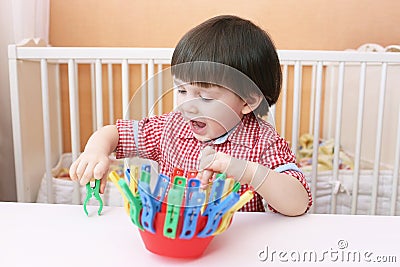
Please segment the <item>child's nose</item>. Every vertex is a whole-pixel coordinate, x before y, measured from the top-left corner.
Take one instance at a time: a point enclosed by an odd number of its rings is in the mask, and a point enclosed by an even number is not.
[[[197,101],[198,103],[197,99],[190,99],[185,101],[181,104],[181,108],[184,112],[192,114],[197,114],[199,110],[198,108]]]

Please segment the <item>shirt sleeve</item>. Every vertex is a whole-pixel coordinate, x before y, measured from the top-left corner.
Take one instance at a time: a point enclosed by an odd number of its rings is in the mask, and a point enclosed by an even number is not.
[[[118,132],[119,137],[118,144],[116,150],[116,159],[123,158],[133,157],[137,155],[137,147],[135,143],[135,136],[133,124],[135,123],[131,120],[117,120],[116,124]]]
[[[133,157],[137,156],[143,158],[150,159],[158,162],[160,155],[160,143],[164,121],[163,116],[154,116],[156,117],[146,118],[140,121],[126,120],[117,120],[116,124],[118,131],[119,139],[116,151],[116,158],[122,158]]]
[[[312,204],[312,197],[310,188],[302,171],[297,167],[296,162],[296,158],[289,147],[288,143],[282,137],[278,137],[275,142],[271,145],[267,151],[266,156],[267,161],[266,164],[268,166],[273,170],[290,175],[298,180],[303,186],[307,192],[308,196],[308,203],[306,211],[308,211]],[[268,206],[272,211],[277,212],[274,208],[269,205]]]

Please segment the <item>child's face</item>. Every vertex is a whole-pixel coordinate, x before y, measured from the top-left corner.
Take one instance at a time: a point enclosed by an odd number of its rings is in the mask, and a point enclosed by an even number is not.
[[[196,85],[186,84],[176,79],[177,90],[178,90],[177,98],[178,110],[182,112],[183,116],[189,123],[195,138],[201,141],[206,141],[220,137],[239,123],[243,116],[243,111],[246,104],[240,97],[230,90],[222,87],[215,86],[208,88],[201,87]]]

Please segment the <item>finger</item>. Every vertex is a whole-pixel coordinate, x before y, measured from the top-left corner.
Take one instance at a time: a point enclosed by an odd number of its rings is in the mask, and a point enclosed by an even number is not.
[[[76,181],[78,180],[78,177],[76,172],[78,164],[79,164],[80,160],[78,158],[76,161],[71,164],[70,168],[69,173],[71,180]]]
[[[82,185],[86,185],[90,180],[93,176],[93,170],[95,166],[95,163],[88,163],[86,166],[85,170],[82,176],[81,175],[80,184]]]
[[[202,156],[205,155],[203,156],[209,155],[215,153],[215,150],[210,146],[206,146],[205,148],[200,151],[200,155]]]
[[[102,179],[107,173],[108,169],[108,165],[105,161],[101,160],[103,161],[98,162],[94,168],[93,173],[95,179]]]
[[[108,164],[103,162],[99,162],[95,168],[94,172],[94,176],[96,180],[97,178],[95,177],[100,177],[101,175],[100,184],[100,193],[103,195],[106,189],[106,188],[108,173]],[[107,170],[102,173],[104,174],[101,174],[103,170]]]
[[[204,155],[200,160],[199,164],[199,168],[201,171],[207,169],[213,169],[213,167],[212,166],[216,159],[216,153],[211,153],[213,154]]]
[[[81,160],[78,165],[76,169],[76,174],[79,182],[81,180],[85,172],[86,168],[86,167],[88,163],[87,161],[83,161]]]
[[[200,160],[209,156],[210,155],[215,154],[215,150],[211,147],[208,146],[206,147],[200,151],[199,156],[199,158]]]
[[[209,184],[210,180],[212,179],[213,175],[214,172],[209,170],[204,170],[202,173],[201,177],[201,181],[200,179],[202,185],[206,185]]]
[[[101,181],[100,184],[100,193],[103,194],[104,194],[107,181],[107,175],[104,176],[106,177],[104,177],[99,181]]]

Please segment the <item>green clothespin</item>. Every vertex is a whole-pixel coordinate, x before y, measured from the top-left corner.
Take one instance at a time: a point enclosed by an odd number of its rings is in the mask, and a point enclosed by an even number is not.
[[[87,206],[87,202],[94,196],[98,201],[100,206],[99,207],[98,211],[98,215],[100,215],[103,208],[103,203],[102,198],[101,198],[99,193],[100,185],[100,180],[96,179],[95,182],[95,187],[91,187],[90,183],[89,181],[86,185],[86,189],[87,193],[86,197],[84,201],[84,210],[87,216],[88,216]]]
[[[150,184],[151,176],[149,172],[142,170],[141,173],[140,177],[140,181],[142,181],[148,184]]]
[[[132,222],[136,225],[142,230],[144,230],[143,226],[141,225],[139,217],[141,209],[142,209],[142,202],[141,202],[139,194],[135,197],[129,188],[128,184],[126,183],[124,179],[120,179],[117,181],[129,202],[130,206],[130,217]]]
[[[233,187],[232,192],[236,192],[236,194],[239,190],[241,186],[240,182],[235,182],[234,186]]]
[[[164,226],[164,236],[174,239],[176,235],[178,222],[180,217],[180,210],[182,203],[183,198],[186,184],[187,181],[185,177],[176,176],[173,183],[172,187],[168,193],[167,204],[167,209]]]
[[[223,180],[226,180],[227,176],[226,173],[217,173],[215,177],[215,179],[218,179],[219,178]]]

